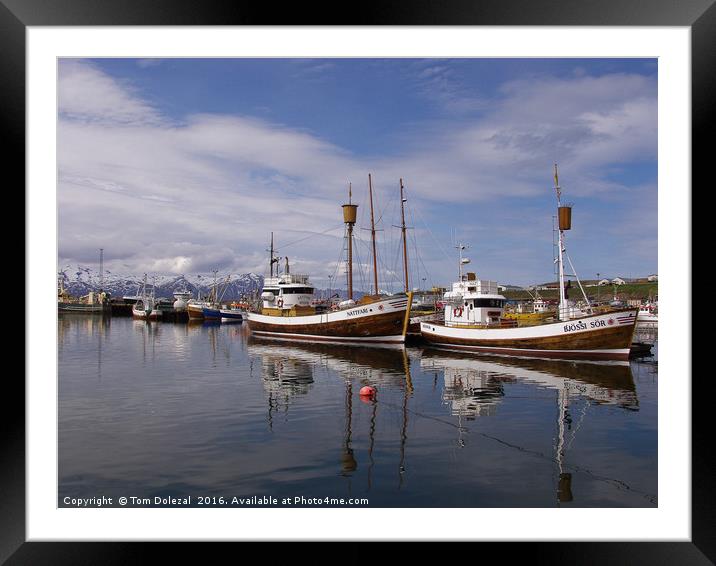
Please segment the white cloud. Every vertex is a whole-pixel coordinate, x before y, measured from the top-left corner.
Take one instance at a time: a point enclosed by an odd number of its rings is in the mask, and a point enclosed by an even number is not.
[[[219,269],[263,272],[269,233],[275,231],[278,247],[304,237],[307,231],[321,232],[333,226],[338,229],[286,249],[296,269],[327,280],[341,251],[341,209],[349,180],[364,219],[366,212],[367,172],[372,171],[380,210],[387,211],[389,196],[397,192],[398,178],[404,177],[411,204],[430,222],[448,224],[467,221],[465,210],[476,210],[475,219],[488,230],[501,224],[494,211],[509,199],[542,195],[551,206],[552,161],[559,160],[569,199],[589,195],[608,198],[626,188],[610,180],[606,172],[624,161],[656,159],[656,88],[649,78],[614,74],[596,78],[581,74],[568,78],[509,82],[481,118],[439,126],[433,123],[397,147],[395,154],[372,159],[356,155],[311,132],[247,116],[199,114],[187,117],[183,124],[171,123],[128,83],[117,81],[92,64],[74,60],[60,62],[58,132],[60,256],[68,261],[93,261],[98,247],[104,247],[108,268],[173,273]],[[426,261],[452,271],[452,264],[434,250],[425,250]],[[445,69],[438,65],[421,70],[429,79],[444,76]],[[389,240],[391,219],[386,211],[384,239]],[[393,256],[384,263],[393,266]]]
[[[89,63],[71,59],[61,59],[59,63],[58,88],[59,114],[75,119],[120,124],[155,123],[161,122],[160,116],[153,108],[134,93],[130,86],[121,84]]]

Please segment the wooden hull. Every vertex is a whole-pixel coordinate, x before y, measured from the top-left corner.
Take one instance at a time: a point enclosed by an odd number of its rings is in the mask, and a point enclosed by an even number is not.
[[[637,317],[637,309],[627,309],[572,320],[518,328],[468,328],[456,326],[446,326],[430,322],[421,324],[421,334],[426,341],[433,344],[456,349],[510,355],[572,359],[617,360],[628,360]]]
[[[195,320],[204,320],[203,308],[201,305],[187,304],[187,311],[190,319]]]
[[[330,342],[404,343],[411,297],[407,295],[356,306],[348,309],[304,316],[274,316],[247,312],[246,317],[251,332],[257,335],[279,336],[290,339]]]

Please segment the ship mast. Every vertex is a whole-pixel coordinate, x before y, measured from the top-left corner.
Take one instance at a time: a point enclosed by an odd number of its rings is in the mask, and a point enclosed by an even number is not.
[[[400,182],[401,211],[401,225],[403,245],[404,273],[404,282],[405,292],[407,293],[409,289],[408,262],[407,249],[406,230],[404,208],[404,203],[408,200],[404,198],[404,190],[403,181],[401,177]]]
[[[379,295],[378,286],[377,257],[376,252],[376,234],[374,218],[373,198],[372,191],[372,182],[371,175],[369,172],[369,195],[370,201],[371,223],[371,233],[373,257],[374,279],[375,294]]]
[[[352,187],[349,182],[349,200],[348,204],[342,205],[343,210],[344,222],[346,224],[348,244],[348,267],[347,272],[348,300],[353,299],[353,288],[352,265],[352,243],[353,227],[356,221],[356,217],[357,205],[352,204]]]
[[[274,243],[273,232],[271,232],[270,249],[268,250],[270,253],[270,275],[273,279],[274,273],[273,267],[274,263],[279,263],[279,258],[274,257]],[[276,274],[278,277],[279,271],[278,266],[277,267]]]
[[[463,281],[463,265],[470,263],[470,258],[463,258],[462,253],[468,246],[459,242],[455,247],[455,248],[459,250],[459,281]]]
[[[558,208],[558,260],[559,282],[560,301],[559,306],[559,320],[567,320],[569,317],[569,311],[565,295],[564,267],[563,263],[564,241],[564,230],[570,228],[567,224],[563,222],[563,217],[562,208],[572,211],[567,207],[562,207],[561,202],[561,188],[558,181],[558,172],[557,165],[555,162],[554,167],[554,179]]]

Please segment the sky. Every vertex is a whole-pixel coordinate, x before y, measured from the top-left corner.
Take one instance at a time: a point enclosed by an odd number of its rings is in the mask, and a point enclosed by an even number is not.
[[[161,276],[207,274],[268,273],[268,245],[273,231],[277,255],[289,258],[292,273],[308,273],[316,286],[345,286],[345,246],[341,207],[348,199],[349,183],[358,208],[354,286],[366,290],[371,282],[368,175],[373,183],[381,290],[399,291],[403,285],[400,237],[400,178],[405,185],[410,287],[447,285],[458,277],[457,243],[466,243],[471,272],[502,284],[530,285],[554,280],[553,218],[556,213],[553,164],[557,163],[563,203],[573,203],[572,230],[566,233],[566,250],[580,279],[643,277],[657,272],[657,66],[656,59],[342,59],[220,59],[60,59],[58,65],[58,266],[99,266],[99,248],[103,248],[105,269],[117,274]]]

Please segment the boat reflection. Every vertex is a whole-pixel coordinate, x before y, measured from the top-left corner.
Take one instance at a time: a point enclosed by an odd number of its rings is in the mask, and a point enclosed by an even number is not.
[[[428,372],[442,372],[444,380],[443,400],[450,404],[452,415],[458,417],[460,436],[457,444],[464,446],[462,435],[466,430],[461,419],[474,420],[479,416],[491,416],[505,396],[504,385],[508,383],[534,385],[541,389],[556,390],[556,413],[557,429],[554,441],[554,461],[557,466],[557,476],[556,499],[559,504],[573,501],[572,484],[572,473],[567,471],[565,452],[572,444],[584,418],[588,405],[613,405],[628,411],[638,411],[638,398],[629,362],[606,362],[598,363],[476,355],[436,349],[425,349],[422,353],[420,365],[422,370]],[[573,416],[569,406],[579,398],[582,402],[583,408],[577,424],[573,427]]]
[[[111,328],[111,317],[107,316],[98,317],[95,315],[83,313],[73,313],[69,314],[60,312],[58,315],[58,328],[57,332],[58,350],[58,354],[61,356],[67,344],[68,340],[82,336],[97,340],[97,357],[96,370],[98,379],[102,379],[103,349],[103,343],[109,340]]]
[[[369,346],[340,344],[311,343],[259,337],[252,334],[247,337],[247,350],[250,355],[267,356],[294,363],[302,362],[311,366],[329,370],[349,379],[357,379],[361,385],[392,385],[402,387],[406,384],[406,353],[403,345]]]
[[[629,410],[638,410],[638,400],[629,362],[604,362],[598,363],[543,359],[518,358],[471,354],[427,348],[423,350],[420,365],[423,371],[443,371],[445,385],[443,397],[452,405],[452,413],[474,419],[476,416],[493,414],[496,406],[504,396],[503,384],[507,382],[522,382],[565,392],[568,398],[579,396],[599,404],[613,404]]]
[[[318,369],[325,370],[343,377],[345,390],[343,398],[344,414],[344,426],[340,456],[340,475],[350,478],[359,466],[353,447],[353,418],[355,397],[362,386],[369,385],[403,390],[402,401],[398,471],[399,489],[402,484],[405,468],[408,416],[408,399],[413,393],[409,358],[403,345],[371,346],[298,342],[248,335],[247,340],[247,350],[250,357],[260,358],[261,370],[265,388],[269,395],[269,428],[273,424],[272,416],[277,407],[277,399],[287,406],[292,395],[308,393],[314,381],[314,372]],[[379,402],[377,397],[363,397],[359,399],[370,407],[367,454],[367,489],[371,490],[373,477],[375,435]]]

